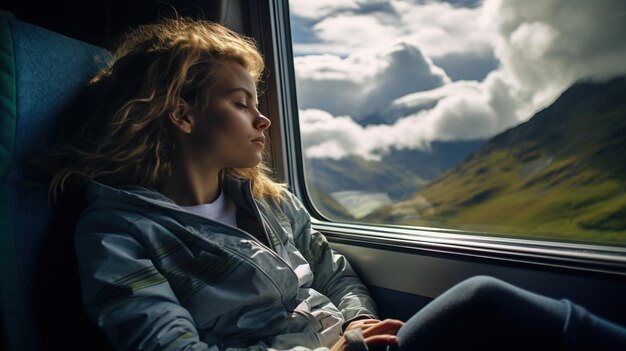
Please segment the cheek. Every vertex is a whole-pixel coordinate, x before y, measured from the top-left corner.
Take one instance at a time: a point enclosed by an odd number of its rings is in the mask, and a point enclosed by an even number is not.
[[[249,136],[248,130],[249,126],[246,124],[250,122],[248,122],[240,116],[235,115],[231,115],[223,120],[219,121],[216,125],[215,130],[217,135],[223,139],[225,143],[236,144],[244,142]]]
[[[245,139],[240,129],[237,128],[231,124],[223,124],[218,127],[214,128],[207,137],[206,146],[208,147],[208,151],[220,156],[228,158],[236,157],[245,147]]]
[[[205,151],[220,157],[232,158],[246,148],[246,142],[250,136],[248,130],[251,128],[245,123],[250,123],[235,111],[231,109],[220,106],[215,106],[212,110],[206,112],[206,118],[202,127],[205,132],[198,136],[197,141],[202,144]]]
[[[211,134],[218,136],[233,136],[237,133],[239,121],[238,116],[231,111],[227,109],[216,109],[210,116],[207,120]]]
[[[221,145],[227,143],[230,138],[231,132],[231,126],[227,119],[223,118],[220,118],[220,114],[216,112],[206,119],[206,124],[204,127],[204,133],[200,133],[198,136],[199,142],[210,148],[219,149]]]

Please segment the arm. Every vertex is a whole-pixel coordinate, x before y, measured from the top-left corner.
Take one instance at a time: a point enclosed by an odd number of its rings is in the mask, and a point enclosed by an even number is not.
[[[130,234],[134,229],[120,225],[118,219],[98,220],[83,217],[78,225],[75,240],[75,245],[79,266],[83,297],[86,308],[91,320],[105,332],[115,349],[124,350],[219,350],[218,346],[211,346],[201,342],[192,316],[180,303],[165,277],[153,265],[148,250]],[[266,345],[250,345],[249,350],[269,350]],[[325,348],[315,351],[329,351]]]
[[[200,342],[194,322],[188,311],[181,306],[164,276],[154,267],[146,249],[127,232],[114,227],[110,224],[82,218],[77,228],[75,239],[75,246],[79,267],[83,298],[90,319],[103,330],[115,348],[119,350],[209,350],[208,345]]]
[[[289,216],[292,220],[294,238],[297,246],[309,263],[314,273],[312,287],[330,298],[333,303],[340,309],[346,321],[345,325],[354,320],[365,318],[371,318],[376,319],[375,304],[367,289],[357,276],[344,256],[331,249],[329,243],[323,235],[311,227],[310,216],[299,200],[293,194],[288,194],[288,199],[293,205],[284,209],[285,214]]]

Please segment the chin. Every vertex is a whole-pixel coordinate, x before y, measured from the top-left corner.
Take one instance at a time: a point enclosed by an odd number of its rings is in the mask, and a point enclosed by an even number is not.
[[[262,161],[262,157],[259,156],[259,157],[252,159],[246,161],[248,162],[242,162],[237,166],[234,168],[253,168],[259,165]]]

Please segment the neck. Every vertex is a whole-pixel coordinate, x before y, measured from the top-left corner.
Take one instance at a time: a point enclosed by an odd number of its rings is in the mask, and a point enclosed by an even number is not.
[[[200,167],[198,163],[188,161],[173,162],[171,176],[164,179],[158,190],[164,195],[172,200],[177,204],[181,206],[191,206],[215,202],[220,193],[220,169],[207,169]]]

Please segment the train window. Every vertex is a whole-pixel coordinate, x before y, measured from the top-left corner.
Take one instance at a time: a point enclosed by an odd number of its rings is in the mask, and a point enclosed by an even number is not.
[[[396,0],[361,1],[357,0],[325,1],[290,0],[289,5],[299,121],[307,193],[315,208],[327,219],[344,222],[425,227],[501,236],[620,245],[626,245],[626,99],[626,3],[621,0],[607,0],[592,2],[561,0],[527,2],[519,1],[477,0],[402,1]]]

